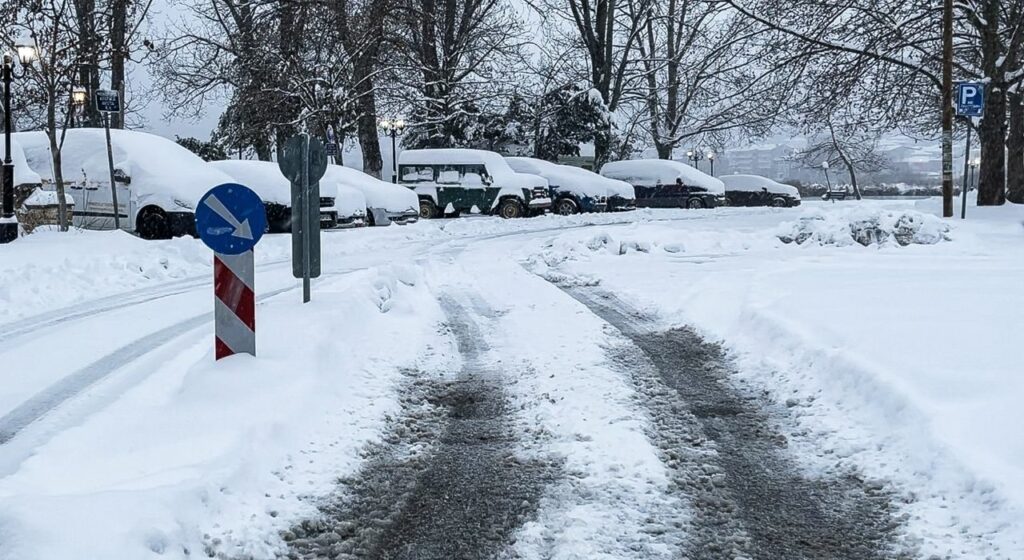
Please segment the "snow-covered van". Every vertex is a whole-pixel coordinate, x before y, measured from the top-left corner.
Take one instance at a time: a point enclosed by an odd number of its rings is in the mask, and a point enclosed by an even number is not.
[[[224,160],[207,163],[230,176],[237,182],[252,189],[263,199],[266,208],[269,231],[273,233],[291,232],[291,185],[289,180],[283,176],[277,163],[273,162],[246,160]],[[365,200],[361,193],[348,188],[341,191],[335,182],[320,180],[320,227],[325,230],[342,225],[361,225],[365,217]],[[350,201],[337,202],[339,198],[354,199]],[[348,213],[341,213],[339,207],[344,208]],[[355,205],[358,210],[351,209]]]
[[[544,160],[525,157],[505,157],[506,162],[516,173],[526,173],[540,176],[548,181],[550,196],[552,200],[552,212],[562,215],[569,215],[584,212],[603,212],[607,210],[608,191],[601,183],[604,179],[598,176],[599,181],[589,181],[577,174],[571,172],[566,167]]]
[[[626,182],[605,177],[583,168],[567,165],[560,165],[564,172],[574,175],[585,181],[592,182],[598,182],[607,189],[607,211],[621,211],[636,210],[636,199],[634,187]]]
[[[540,214],[552,206],[547,181],[540,176],[515,172],[500,154],[488,151],[465,149],[424,149],[403,151],[399,157],[399,183],[415,192],[419,200],[419,215],[424,218],[436,218],[444,215],[457,216],[464,212],[479,212],[511,218]]]
[[[606,163],[600,170],[600,175],[630,183],[635,189],[637,207],[647,207],[713,208],[725,204],[725,187],[721,181],[683,163],[671,160],[645,159],[643,160],[630,160]]]
[[[210,165],[185,148],[166,138],[134,131],[111,130],[115,184],[121,228],[149,239],[195,234],[194,210],[203,194],[216,185],[232,182],[231,177]],[[74,198],[73,224],[79,227],[94,229],[114,229],[114,215],[104,130],[93,128],[68,129],[62,149],[62,172],[67,193]],[[54,175],[48,139],[44,132],[22,132],[14,134],[24,150],[29,166],[41,176],[44,189],[55,190]]]
[[[336,184],[343,188],[358,190],[365,199],[365,213],[371,226],[387,226],[393,222],[400,225],[415,222],[419,217],[419,207],[417,197],[407,189],[381,180],[351,168],[332,164],[327,166],[327,170],[320,184],[331,183]]]
[[[798,190],[792,186],[782,184],[762,176],[737,174],[721,176],[721,180],[725,185],[727,202],[729,206],[758,206],[793,207],[801,204],[801,198]]]

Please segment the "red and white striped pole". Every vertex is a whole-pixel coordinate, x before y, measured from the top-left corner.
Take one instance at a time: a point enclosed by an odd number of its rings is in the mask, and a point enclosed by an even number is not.
[[[249,250],[237,255],[214,253],[215,326],[215,356],[217,360],[238,353],[256,354],[255,329],[254,264],[253,251]]]

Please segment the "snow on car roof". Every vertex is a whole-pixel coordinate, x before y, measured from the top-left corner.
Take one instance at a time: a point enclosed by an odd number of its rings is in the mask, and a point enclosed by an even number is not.
[[[579,194],[591,196],[606,196],[608,189],[604,182],[608,180],[594,174],[590,177],[575,172],[570,168],[541,159],[522,157],[505,157],[506,161],[514,172],[528,174],[534,174],[542,177],[548,181],[551,186],[560,187],[566,189],[571,189]]]
[[[560,167],[570,173],[583,177],[600,180],[602,185],[606,187],[611,195],[621,196],[630,199],[635,198],[635,191],[632,185],[624,181],[605,177],[592,171],[583,168],[570,165],[560,165]]]
[[[198,156],[171,140],[151,134],[124,130],[110,130],[115,168],[123,170],[131,179],[131,189],[141,196],[156,195],[178,199],[195,204],[211,187],[231,181],[230,176],[208,165]],[[69,181],[80,181],[84,179],[100,182],[108,181],[109,173],[104,129],[95,128],[67,129],[61,154],[63,177]],[[45,178],[52,179],[52,167],[46,163],[50,160],[48,141],[44,132],[15,133],[25,147],[30,166]]]
[[[763,188],[767,188],[769,192],[789,194],[795,196],[799,196],[799,192],[796,188],[789,185],[785,185],[765,177],[756,175],[737,174],[721,176],[720,179],[726,186],[727,190],[748,192],[761,190]]]
[[[452,165],[485,164],[489,174],[504,187],[513,188],[519,187],[528,188],[539,186],[548,187],[547,181],[541,176],[530,173],[519,173],[513,170],[501,155],[491,151],[470,149],[447,149],[438,149],[405,150],[399,156],[399,165]]]
[[[603,176],[628,182],[632,184],[652,184],[657,183],[666,184],[675,183],[678,177],[686,185],[705,188],[710,193],[724,193],[725,187],[721,181],[702,172],[691,166],[672,160],[650,159],[628,160],[607,163],[602,167],[600,172]]]
[[[322,182],[333,182],[359,190],[364,196],[369,207],[385,209],[390,212],[402,213],[418,209],[419,202],[416,194],[407,188],[383,181],[360,171],[345,166],[332,164],[328,166]]]
[[[42,180],[40,174],[33,170],[27,161],[25,153],[20,143],[17,138],[12,138],[11,149],[11,155],[14,166],[14,185],[29,184],[39,184]],[[0,151],[7,149],[4,137],[0,135]]]
[[[209,165],[227,174],[236,182],[252,189],[265,201],[290,206],[291,202],[291,183],[281,172],[277,163],[264,161],[241,160],[208,161]]]

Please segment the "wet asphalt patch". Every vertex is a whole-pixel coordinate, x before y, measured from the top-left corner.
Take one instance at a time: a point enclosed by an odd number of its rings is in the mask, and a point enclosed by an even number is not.
[[[340,481],[338,494],[320,506],[322,517],[305,521],[282,535],[289,544],[288,559],[481,559],[499,556],[513,541],[515,530],[535,515],[544,487],[559,477],[558,465],[520,457],[513,412],[506,397],[502,373],[480,359],[487,348],[472,315],[481,315],[480,302],[474,301],[471,310],[446,297],[441,302],[448,315],[448,327],[457,341],[464,366],[455,376],[429,376],[420,372],[409,372],[402,396],[402,415],[393,419],[382,441],[366,448],[364,467],[355,476]]]
[[[786,438],[773,427],[770,415],[780,413],[760,397],[745,395],[727,381],[732,367],[723,349],[687,328],[655,333],[647,332],[645,317],[614,297],[591,288],[566,288],[566,291],[631,341],[608,350],[612,360],[630,372],[652,418],[651,440],[658,445],[673,477],[673,491],[684,494],[695,509],[682,552],[683,557],[698,560],[736,559],[795,560],[882,559],[913,558],[896,543],[900,527],[892,507],[893,497],[883,485],[867,482],[853,474],[841,477],[813,478],[802,472],[786,448]]]

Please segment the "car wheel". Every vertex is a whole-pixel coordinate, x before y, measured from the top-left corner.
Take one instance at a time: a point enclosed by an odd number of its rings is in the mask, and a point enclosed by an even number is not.
[[[150,207],[142,210],[137,218],[136,231],[141,238],[149,240],[162,239],[169,239],[171,236],[169,219],[164,211],[158,208]]]
[[[431,199],[420,199],[420,206],[419,215],[421,219],[432,219],[438,216],[438,208]]]
[[[692,209],[701,209],[705,207],[704,203],[701,199],[697,198],[690,198],[687,202],[687,208]]]
[[[772,199],[771,204],[772,207],[780,208],[784,208],[788,206],[787,202],[784,198],[779,197]]]
[[[725,202],[725,206],[731,207],[736,205],[734,203],[731,198],[726,197]]]
[[[554,209],[557,214],[565,216],[580,213],[579,205],[571,198],[565,197],[567,198],[562,198],[557,201]]]
[[[524,213],[522,204],[516,199],[512,198],[508,198],[500,202],[498,210],[498,215],[503,218],[509,219],[522,217]]]

